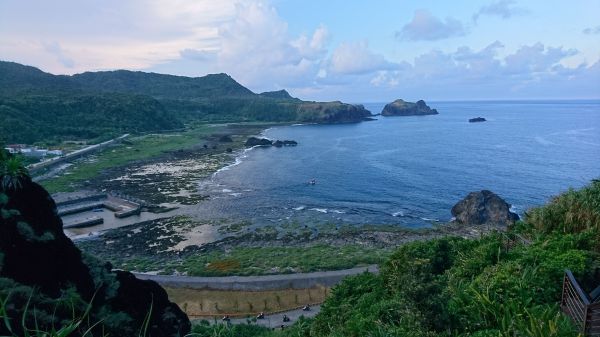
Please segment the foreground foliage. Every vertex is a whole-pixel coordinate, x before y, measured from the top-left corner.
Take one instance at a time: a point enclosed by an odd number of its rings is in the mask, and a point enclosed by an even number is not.
[[[571,190],[555,198],[546,206],[529,211],[526,220],[518,223],[506,233],[498,232],[487,235],[478,240],[450,237],[407,244],[398,249],[383,266],[380,275],[364,274],[347,278],[332,290],[331,297],[325,302],[319,315],[309,324],[299,323],[290,329],[278,332],[260,331],[253,335],[249,327],[243,333],[231,334],[223,333],[224,336],[406,336],[418,337],[439,336],[507,337],[511,336],[558,337],[579,336],[570,319],[561,313],[559,307],[564,269],[570,269],[588,292],[600,284],[600,252],[598,248],[600,220],[600,182],[594,181],[587,187],[577,191]],[[209,331],[205,327],[202,336],[218,336],[216,328]]]

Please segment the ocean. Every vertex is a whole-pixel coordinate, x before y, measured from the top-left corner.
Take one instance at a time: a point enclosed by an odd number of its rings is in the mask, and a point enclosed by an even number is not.
[[[495,192],[511,204],[514,211],[521,215],[529,208],[544,204],[553,196],[570,188],[578,188],[600,177],[600,101],[488,101],[484,102],[428,102],[441,114],[430,116],[393,117],[378,116],[376,121],[337,125],[300,125],[276,127],[266,130],[262,136],[274,139],[298,141],[298,147],[254,148],[239,154],[236,163],[221,170],[199,185],[200,192],[212,196],[209,200],[187,209],[199,218],[241,221],[248,220],[257,225],[297,223],[308,226],[327,223],[363,225],[393,225],[416,228],[451,220],[450,208],[470,192],[485,189]],[[385,103],[363,104],[374,113],[379,113]],[[486,122],[469,124],[468,119],[480,116],[486,118]],[[317,182],[313,185],[307,183],[313,179]]]

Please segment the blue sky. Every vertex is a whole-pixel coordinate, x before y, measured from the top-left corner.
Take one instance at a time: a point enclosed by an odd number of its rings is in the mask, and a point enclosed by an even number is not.
[[[29,64],[55,74],[70,74],[93,70],[130,69],[199,77],[208,73],[226,72],[255,92],[284,89],[303,99],[359,102],[386,101],[398,98],[436,100],[491,99],[563,99],[600,98],[600,1],[582,0],[565,1],[551,0],[403,1],[379,0],[365,1],[219,0],[100,0],[78,1],[74,0],[36,1],[3,0],[0,4],[0,59]]]

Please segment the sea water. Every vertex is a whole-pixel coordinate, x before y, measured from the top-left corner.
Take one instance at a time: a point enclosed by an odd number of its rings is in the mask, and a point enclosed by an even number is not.
[[[529,208],[544,204],[553,196],[570,188],[578,188],[600,177],[600,101],[529,101],[503,102],[433,102],[428,104],[439,111],[439,115],[402,117],[378,117],[377,121],[335,125],[300,125],[276,127],[266,130],[262,136],[273,139],[298,141],[298,147],[256,148],[240,153],[235,165],[220,171],[200,184],[200,192],[211,195],[210,199],[194,207],[196,216],[209,219],[249,220],[256,224],[282,224],[294,222],[309,226],[322,223],[391,225],[418,227],[451,220],[451,206],[472,191],[487,189],[498,194],[513,206],[513,210],[521,215]],[[364,104],[373,113],[379,113],[385,103]],[[480,116],[486,118],[487,122],[469,123],[467,119]],[[313,178],[317,184],[308,184]]]

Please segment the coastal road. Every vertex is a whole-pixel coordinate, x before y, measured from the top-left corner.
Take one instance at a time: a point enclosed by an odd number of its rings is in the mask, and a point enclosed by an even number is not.
[[[338,283],[346,276],[355,275],[365,272],[379,273],[378,265],[371,265],[369,266],[342,270],[305,273],[285,274],[258,276],[236,276],[214,277],[199,277],[175,275],[155,275],[139,273],[134,273],[137,278],[147,280],[152,280],[166,287],[177,288],[220,290],[249,291],[260,291],[290,289],[306,289],[318,286],[330,287]]]

